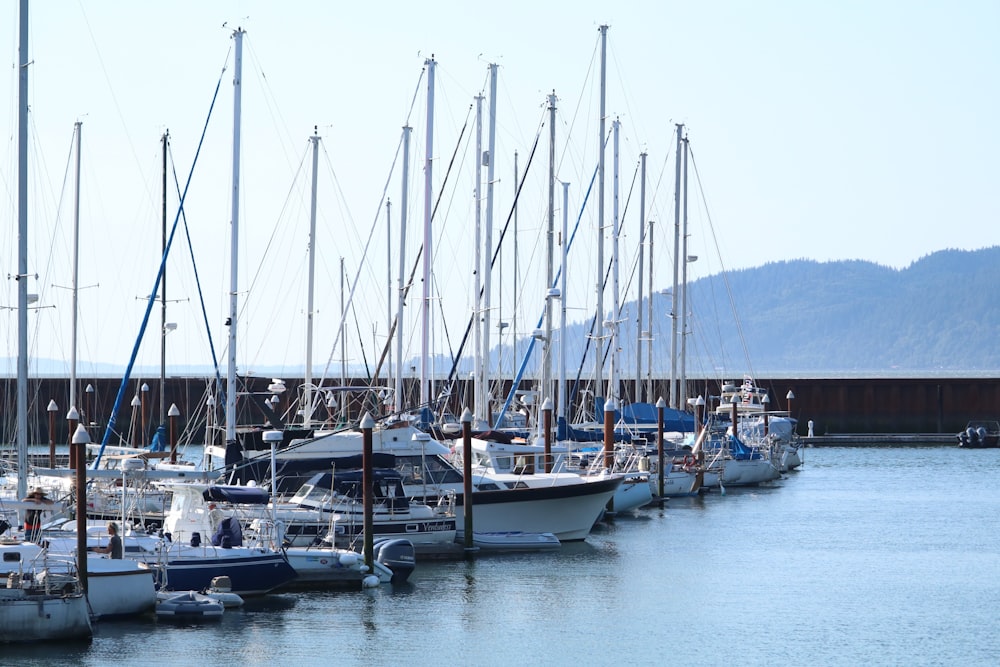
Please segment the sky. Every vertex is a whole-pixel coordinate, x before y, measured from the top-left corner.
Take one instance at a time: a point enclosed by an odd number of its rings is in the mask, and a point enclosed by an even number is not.
[[[207,328],[224,371],[231,266],[234,28],[244,29],[239,220],[237,357],[240,373],[297,375],[306,361],[312,133],[318,143],[313,365],[323,377],[338,377],[342,363],[373,366],[386,342],[399,277],[403,168],[401,127],[412,126],[404,262],[410,272],[423,236],[428,87],[425,60],[436,60],[431,158],[434,199],[431,348],[446,354],[456,349],[475,306],[476,94],[483,94],[483,151],[487,144],[490,62],[498,65],[492,248],[505,224],[511,222],[492,275],[490,339],[496,344],[535,329],[545,295],[550,129],[547,95],[556,93],[555,179],[569,183],[569,227],[579,223],[567,266],[566,317],[581,322],[595,312],[599,229],[597,183],[584,206],[584,191],[599,164],[600,25],[607,25],[606,132],[619,119],[619,291],[622,302],[636,299],[639,248],[653,251],[654,292],[672,287],[676,123],[683,123],[689,143],[688,208],[689,279],[784,260],[867,260],[901,269],[936,250],[1000,245],[1000,151],[999,4],[995,2],[775,1],[507,3],[145,2],[33,2],[30,13],[29,250],[30,293],[39,295],[29,318],[32,364],[51,359],[67,375],[72,344],[74,122],[82,122],[78,278],[78,376],[98,375],[129,363],[161,258],[162,134],[170,130],[168,226],[178,217],[177,187],[187,187],[184,214],[167,262],[167,373],[213,363]],[[5,3],[0,41],[7,66],[0,187],[3,197],[0,249],[9,275],[17,268],[17,3]],[[407,360],[420,353],[420,269],[401,324]],[[613,141],[605,152],[604,259],[612,258],[615,213]],[[0,296],[0,328],[9,360],[16,356],[16,283],[10,279]],[[159,369],[162,322],[157,303],[134,363]],[[640,245],[642,219],[637,171],[642,152],[647,154],[645,221],[654,221],[652,240]],[[558,183],[554,216],[558,244],[564,211]],[[340,336],[342,296],[353,290],[350,312]],[[514,216],[515,158],[523,185]],[[482,222],[486,221],[486,168],[481,169]]]

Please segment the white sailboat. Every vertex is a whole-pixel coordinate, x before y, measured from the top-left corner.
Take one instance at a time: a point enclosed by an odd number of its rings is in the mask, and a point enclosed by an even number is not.
[[[74,566],[68,564],[64,578],[57,584],[47,568],[47,561],[38,562],[20,557],[18,552],[16,576],[8,581],[8,586],[0,590],[0,642],[19,642],[86,639],[93,635],[86,600]],[[28,50],[28,0],[20,0],[19,9],[18,178],[18,325],[17,406],[18,498],[25,497],[27,490],[28,325],[27,318],[28,293],[27,280],[29,276],[27,256],[28,170],[27,154],[28,106],[28,73],[30,65]],[[11,557],[5,556],[4,561],[16,562]]]

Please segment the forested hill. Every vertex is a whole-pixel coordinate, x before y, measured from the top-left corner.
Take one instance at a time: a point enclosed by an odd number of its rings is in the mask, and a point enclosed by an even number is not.
[[[756,372],[839,371],[863,372],[982,371],[1000,369],[1000,246],[974,251],[945,250],[931,254],[900,270],[862,261],[819,262],[804,260],[785,261],[701,279],[689,285],[691,324],[688,340],[688,368],[695,372],[738,371],[747,355]],[[669,312],[657,313],[655,329],[670,332]],[[743,333],[742,341],[733,314],[734,308]],[[656,350],[669,356],[668,349]]]

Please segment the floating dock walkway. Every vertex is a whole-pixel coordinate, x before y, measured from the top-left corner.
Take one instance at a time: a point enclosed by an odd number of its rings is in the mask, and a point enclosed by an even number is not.
[[[952,445],[957,446],[956,434],[887,434],[875,433],[873,434],[842,434],[807,437],[802,437],[801,442],[809,447],[873,447],[932,446],[936,447]]]

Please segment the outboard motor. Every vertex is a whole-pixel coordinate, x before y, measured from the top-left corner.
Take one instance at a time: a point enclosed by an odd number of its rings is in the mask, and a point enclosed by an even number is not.
[[[391,583],[405,583],[415,568],[415,550],[411,541],[403,538],[395,538],[378,541],[373,547],[373,558],[387,567],[393,572]]]

